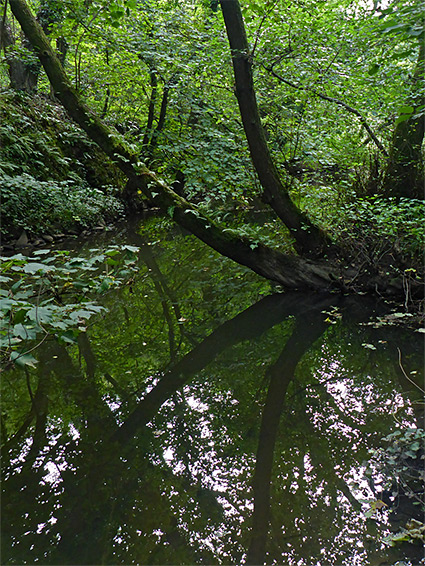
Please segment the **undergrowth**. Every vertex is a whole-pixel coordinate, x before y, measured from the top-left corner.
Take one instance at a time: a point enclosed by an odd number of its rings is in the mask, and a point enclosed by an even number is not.
[[[106,222],[121,216],[124,211],[124,206],[118,197],[119,191],[124,185],[124,179],[119,171],[87,137],[83,131],[67,117],[62,107],[40,95],[31,97],[25,94],[9,90],[0,93],[0,191],[2,211],[0,231],[3,239],[16,238],[23,229],[34,235],[50,232],[93,227],[100,222]]]
[[[82,187],[70,181],[41,181],[28,174],[24,174],[12,177],[7,175],[1,175],[0,197],[2,204],[2,211],[1,234],[6,237],[11,237],[15,236],[24,229],[30,233],[48,233],[53,231],[68,230],[91,227],[102,221],[112,220],[123,215],[124,211],[124,206],[114,194],[114,188],[106,188],[102,191],[92,187]]]

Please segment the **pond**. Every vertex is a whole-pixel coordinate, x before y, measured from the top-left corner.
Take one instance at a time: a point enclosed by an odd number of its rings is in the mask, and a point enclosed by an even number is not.
[[[388,434],[414,435],[423,415],[420,386],[423,381],[422,334],[408,328],[385,323],[389,306],[367,297],[283,293],[248,270],[223,259],[190,235],[165,229],[156,218],[123,226],[74,247],[76,253],[107,244],[126,243],[140,247],[138,271],[129,283],[101,298],[108,313],[96,318],[73,346],[47,339],[35,352],[37,367],[4,372],[2,380],[2,564],[278,564],[304,566],[347,565],[424,564],[422,546],[414,541],[389,546],[389,538],[422,512],[414,497],[401,497],[407,492],[396,469],[401,460],[387,461]],[[411,477],[421,453],[416,444],[410,454]]]

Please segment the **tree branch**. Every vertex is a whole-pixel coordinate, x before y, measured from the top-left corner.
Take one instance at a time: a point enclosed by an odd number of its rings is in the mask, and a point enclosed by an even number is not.
[[[328,96],[308,87],[296,84],[286,79],[276,72],[273,68],[276,63],[268,67],[263,64],[264,69],[281,82],[295,89],[309,92],[315,96],[344,108],[349,112],[357,116],[371,139],[384,156],[388,157],[388,152],[376,136],[370,127],[363,115],[356,109],[350,106],[344,102],[335,98]]]

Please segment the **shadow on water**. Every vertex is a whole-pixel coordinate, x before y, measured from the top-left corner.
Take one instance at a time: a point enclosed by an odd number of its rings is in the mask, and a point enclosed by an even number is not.
[[[2,564],[255,564],[340,565],[419,564],[422,556],[420,546],[408,544],[392,549],[380,541],[391,529],[391,515],[385,510],[366,520],[361,495],[378,498],[371,478],[363,482],[362,472],[370,450],[380,447],[381,439],[398,427],[420,426],[421,405],[416,403],[419,392],[405,376],[420,380],[422,365],[419,336],[411,332],[387,326],[376,328],[364,324],[383,307],[369,299],[294,293],[265,295],[268,284],[232,264],[222,262],[190,237],[173,237],[154,244],[138,234],[120,232],[119,238],[140,246],[141,265],[134,283],[104,299],[110,312],[79,338],[78,346],[66,347],[52,340],[39,349],[37,371],[7,373],[3,379],[2,418]],[[400,366],[397,347],[403,352],[404,366]]]

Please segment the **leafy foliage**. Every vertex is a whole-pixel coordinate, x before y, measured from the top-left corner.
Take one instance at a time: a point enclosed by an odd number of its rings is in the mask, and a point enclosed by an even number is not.
[[[40,181],[27,174],[15,176],[4,175],[0,177],[1,184],[0,191],[2,202],[2,220],[1,231],[3,235],[16,234],[18,229],[25,229],[33,233],[57,231],[86,227],[91,227],[102,221],[118,218],[124,214],[124,204],[113,194],[117,191],[110,187],[107,192],[89,187],[81,187],[72,182],[64,181]]]
[[[37,250],[31,258],[19,254],[8,258],[2,257],[0,301],[0,355],[7,364],[12,362],[22,366],[33,366],[36,361],[31,352],[40,345],[40,335],[43,341],[50,336],[55,336],[63,343],[74,343],[79,333],[86,330],[87,321],[94,315],[106,309],[90,299],[93,295],[102,294],[113,288],[121,285],[130,278],[135,270],[135,259],[138,248],[127,245],[110,247],[104,251],[92,249],[90,258],[78,257],[71,257],[70,252],[62,251]]]
[[[403,542],[420,543],[425,541],[425,524],[420,519],[425,511],[424,474],[424,462],[425,456],[424,449],[425,431],[419,428],[397,429],[382,440],[387,446],[373,451],[364,474],[380,479],[379,486],[382,493],[387,493],[387,502],[372,502],[370,513],[371,517],[377,509],[381,509],[389,506],[390,513],[401,513],[404,519],[401,530],[387,535],[383,540],[387,545],[394,546]],[[412,516],[409,517],[409,509]],[[408,501],[409,507],[405,506]]]
[[[423,201],[419,200],[404,198],[397,199],[393,197],[385,198],[376,196],[369,198],[359,198],[352,204],[343,206],[340,225],[341,235],[349,240],[354,248],[362,248],[378,261],[380,255],[387,253],[399,254],[406,263],[414,257],[419,265],[425,243],[425,205]]]
[[[2,204],[2,220],[0,229],[3,237],[18,236],[23,228],[34,234],[91,227],[98,223],[120,217],[124,211],[124,207],[118,196],[121,181],[116,172],[78,127],[67,119],[62,108],[49,103],[41,97],[32,98],[24,94],[7,91],[0,94],[0,189]]]

